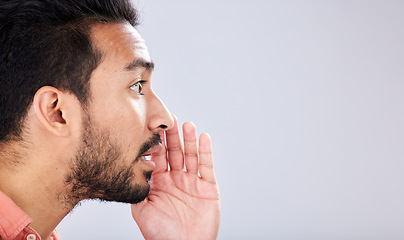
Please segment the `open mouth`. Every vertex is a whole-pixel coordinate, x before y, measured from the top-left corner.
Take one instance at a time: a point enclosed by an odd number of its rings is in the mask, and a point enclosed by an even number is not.
[[[142,160],[149,161],[151,160],[151,155],[143,155],[141,158]]]
[[[145,153],[140,157],[140,159],[146,161],[150,161],[152,157],[153,154],[160,151],[162,149],[162,145],[161,144],[157,144],[159,145],[156,145],[151,148]]]
[[[152,156],[153,154],[158,152],[162,149],[162,145],[160,144],[158,144],[151,148],[145,153],[141,155],[140,159],[142,163],[149,167],[149,169],[154,169],[156,166],[154,162],[152,160],[151,162]]]

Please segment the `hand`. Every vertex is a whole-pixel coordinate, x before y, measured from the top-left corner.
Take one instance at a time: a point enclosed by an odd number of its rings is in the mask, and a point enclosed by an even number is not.
[[[192,123],[188,122],[183,125],[183,133],[184,143],[182,146],[179,132],[177,120],[174,116],[174,127],[166,132],[166,137],[161,133],[164,149],[152,155],[152,159],[155,163],[156,167],[152,175],[150,192],[148,198],[144,201],[138,204],[132,206],[132,214],[140,229],[144,237],[149,240],[158,239],[201,239],[205,240],[216,239],[218,233],[220,218],[220,208],[219,191],[214,172],[210,137],[206,134],[201,135],[199,141],[199,151],[198,149],[196,131],[195,127]],[[165,148],[165,140],[168,144]],[[170,167],[168,171],[168,163]]]

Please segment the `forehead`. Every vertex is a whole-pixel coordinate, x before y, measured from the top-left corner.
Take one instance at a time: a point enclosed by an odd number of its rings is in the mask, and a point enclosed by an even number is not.
[[[104,61],[112,60],[116,64],[122,63],[123,64],[134,60],[139,59],[147,61],[151,61],[147,46],[144,40],[136,29],[128,23],[97,23],[92,28],[92,35],[91,33],[92,40],[96,48],[102,52]]]

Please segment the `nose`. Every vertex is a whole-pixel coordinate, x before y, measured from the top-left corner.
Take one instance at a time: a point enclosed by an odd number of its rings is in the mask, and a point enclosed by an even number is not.
[[[154,132],[159,132],[168,130],[172,128],[174,124],[174,121],[172,115],[166,107],[159,97],[154,94],[152,101],[150,103],[148,111],[148,129]]]

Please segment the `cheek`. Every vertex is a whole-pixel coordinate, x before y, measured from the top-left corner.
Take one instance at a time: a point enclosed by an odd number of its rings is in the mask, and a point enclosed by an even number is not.
[[[119,143],[125,149],[138,149],[140,144],[144,142],[144,136],[147,132],[146,119],[146,103],[145,99],[135,97],[129,94],[118,94],[114,95],[110,94],[105,96],[98,101],[94,101],[90,108],[91,108],[91,119],[94,124],[94,128],[104,129],[108,131],[111,137]]]
[[[93,105],[93,109],[92,116],[96,116],[99,123],[103,125],[108,125],[114,128],[134,128],[141,127],[145,126],[146,122],[146,112],[145,101],[142,99],[134,99],[129,96],[116,96],[114,97],[108,97],[104,98],[104,101],[99,101],[103,104]]]
[[[141,126],[146,126],[146,104],[144,99],[139,99],[133,100],[135,99],[129,99],[128,103],[129,103],[127,108],[129,117],[133,119],[134,124]]]
[[[111,135],[115,135],[119,142],[121,142],[123,147],[129,150],[138,149],[140,145],[144,142],[144,138],[145,132],[147,128],[146,123],[146,118],[145,107],[141,100],[130,100],[123,102],[120,106],[115,108],[108,117],[109,121],[108,125],[109,125]]]
[[[119,109],[116,110],[111,118],[112,122],[110,132],[111,135],[114,135],[121,148],[124,158],[128,158],[128,162],[132,162],[137,155],[140,147],[144,142],[145,140],[146,123],[145,118],[146,116],[144,111],[145,107],[138,101],[129,101],[125,103],[127,104],[122,104]]]

